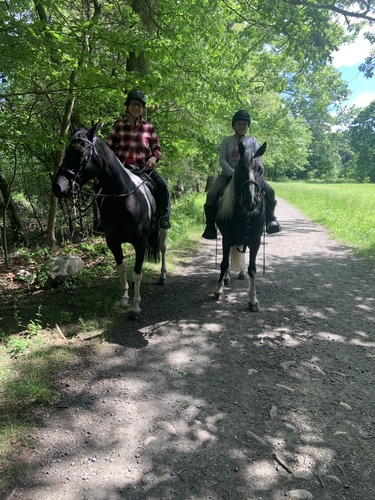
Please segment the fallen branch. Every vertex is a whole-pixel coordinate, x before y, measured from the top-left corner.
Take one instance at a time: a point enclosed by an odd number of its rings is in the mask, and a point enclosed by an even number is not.
[[[55,326],[55,327],[58,332],[63,339],[66,340],[67,340],[67,339],[63,333],[57,323]]]
[[[288,472],[291,474],[293,474],[293,472],[288,466],[276,453],[272,453],[272,455],[277,462]]]

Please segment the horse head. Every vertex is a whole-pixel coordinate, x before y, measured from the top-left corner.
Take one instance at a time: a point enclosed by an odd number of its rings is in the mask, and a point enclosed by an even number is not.
[[[251,213],[255,211],[262,200],[262,187],[264,170],[260,158],[264,153],[267,146],[266,142],[259,148],[255,151],[253,140],[250,138],[244,142],[240,141],[238,147],[240,158],[239,163],[234,176],[234,185],[237,201],[246,213]]]
[[[97,124],[88,131],[82,128],[78,130],[75,126],[62,163],[52,183],[52,188],[55,195],[59,198],[66,197],[75,191],[75,186],[82,186],[92,179],[98,176],[100,172],[100,164],[96,147],[97,135],[101,125],[99,121]]]

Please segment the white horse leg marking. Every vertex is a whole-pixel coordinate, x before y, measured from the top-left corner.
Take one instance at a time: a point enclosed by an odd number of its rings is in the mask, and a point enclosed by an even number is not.
[[[222,281],[218,281],[216,289],[214,295],[215,300],[219,300],[221,299],[223,295],[223,291],[224,279],[220,280]]]
[[[231,283],[231,281],[230,266],[225,273],[223,282],[225,286],[229,286]]]
[[[130,311],[135,314],[139,314],[141,311],[140,304],[141,300],[140,291],[140,287],[142,280],[142,274],[136,274],[134,271],[133,273],[134,289],[134,293],[132,306]]]
[[[158,283],[160,285],[165,285],[167,277],[166,256],[167,246],[167,242],[168,230],[166,229],[161,229],[159,233],[159,249],[161,253],[161,272],[160,277]]]
[[[251,272],[250,276],[248,293],[249,305],[250,310],[254,312],[258,312],[259,310],[259,303],[257,299],[256,291],[255,286],[255,273]]]
[[[126,275],[126,266],[124,261],[122,261],[124,262],[117,266],[117,269],[120,277],[120,281],[122,286],[123,294],[121,301],[121,305],[125,306],[128,304],[129,300],[129,295],[128,293],[129,287]]]

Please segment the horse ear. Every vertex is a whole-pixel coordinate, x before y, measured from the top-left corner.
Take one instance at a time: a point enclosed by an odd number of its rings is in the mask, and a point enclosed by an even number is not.
[[[103,123],[99,121],[89,130],[87,138],[92,142],[94,138],[95,137],[96,137],[99,131],[103,124]]]
[[[267,142],[264,142],[261,147],[260,146],[253,157],[254,158],[256,158],[262,156],[265,152],[267,148]]]

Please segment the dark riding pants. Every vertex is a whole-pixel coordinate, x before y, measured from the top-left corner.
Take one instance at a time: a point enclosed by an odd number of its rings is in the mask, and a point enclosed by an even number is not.
[[[169,215],[170,209],[170,195],[169,188],[167,183],[161,175],[154,169],[144,169],[143,171],[148,175],[154,183],[156,187],[159,197],[160,203],[160,207],[164,215]]]

